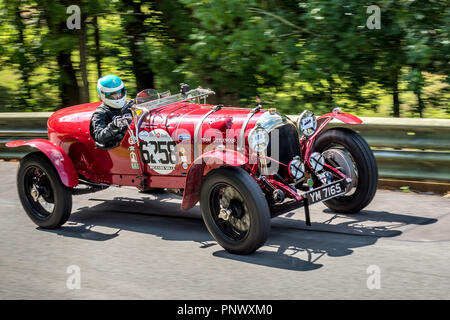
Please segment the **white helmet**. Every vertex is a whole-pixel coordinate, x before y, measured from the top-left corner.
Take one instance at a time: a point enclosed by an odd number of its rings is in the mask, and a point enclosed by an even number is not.
[[[104,104],[108,106],[113,108],[120,109],[125,105],[126,101],[126,90],[124,85],[121,79],[116,76],[112,75],[108,75],[99,79],[97,85],[97,90],[100,98]]]

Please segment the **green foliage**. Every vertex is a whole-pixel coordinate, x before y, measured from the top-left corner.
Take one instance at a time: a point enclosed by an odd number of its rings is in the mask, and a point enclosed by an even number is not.
[[[82,102],[83,80],[87,79],[91,102],[97,100],[95,87],[98,76],[113,73],[123,78],[131,97],[144,86],[153,86],[157,89],[177,91],[179,83],[186,82],[194,86],[209,87],[217,92],[217,97],[209,102],[231,105],[254,106],[256,94],[261,97],[265,106],[273,106],[286,113],[298,113],[306,107],[318,113],[327,112],[337,105],[361,115],[390,115],[393,111],[403,116],[450,117],[449,85],[450,81],[450,3],[446,0],[381,0],[376,3],[365,0],[344,1],[314,0],[280,0],[275,2],[263,0],[151,0],[90,0],[0,0],[0,80],[0,111],[28,111],[51,110]],[[86,31],[85,42],[81,30],[70,30],[66,27],[67,7],[74,4],[80,6],[82,13],[82,30]],[[368,29],[365,24],[368,18],[367,7],[374,4],[381,8],[381,29]]]
[[[188,57],[184,60],[183,71],[187,73],[191,81],[213,88],[218,94],[218,100],[225,103],[234,102],[257,95],[259,87],[271,87],[281,85],[281,79],[286,68],[283,62],[284,52],[277,50],[277,37],[270,29],[268,23],[260,17],[253,15],[248,9],[256,5],[255,1],[242,1],[238,0],[226,1],[217,0],[203,1],[181,0],[192,12],[192,18],[196,22],[189,39],[190,44]],[[235,99],[226,99],[231,97]]]

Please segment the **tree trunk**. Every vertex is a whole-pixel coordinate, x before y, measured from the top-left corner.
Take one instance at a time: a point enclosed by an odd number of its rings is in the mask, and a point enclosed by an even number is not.
[[[31,87],[29,79],[31,72],[31,64],[26,55],[25,37],[24,36],[25,25],[20,14],[20,7],[16,7],[14,23],[18,31],[19,40],[20,48],[17,52],[16,58],[19,64],[20,76],[23,88],[20,88],[20,96],[19,98],[21,106],[25,108],[29,106],[28,99],[32,98],[31,97]]]
[[[98,78],[102,78],[101,61],[100,42],[100,35],[98,25],[98,20],[97,16],[94,16],[93,21],[94,32],[95,52],[95,57],[97,70],[97,74]]]
[[[193,18],[189,16],[188,10],[179,1],[154,0],[155,9],[161,12],[161,16],[160,18],[166,29],[167,34],[172,41],[167,41],[167,45],[173,48],[175,53],[174,61],[178,66],[182,63],[186,53],[182,49],[182,44],[187,42],[192,31],[192,26],[191,22]],[[183,23],[179,24],[181,20]]]
[[[59,76],[58,82],[60,99],[62,104],[60,108],[79,104],[80,100],[79,87],[77,82],[75,70],[71,58],[71,48],[67,48],[63,49],[59,48],[55,48],[56,54],[56,59]],[[39,1],[41,7],[42,7],[49,31],[48,37],[54,39],[63,38],[67,29],[66,20],[66,7],[70,5],[69,1],[63,1],[63,13],[62,18],[58,15],[53,14],[54,11],[58,12],[54,2],[48,1]]]
[[[334,100],[334,95],[333,88],[334,82],[332,78],[330,78],[328,79],[329,85],[329,108],[332,108],[333,110]]]
[[[393,105],[393,116],[396,117],[400,117],[400,103],[399,96],[398,79],[399,71],[397,71],[394,73],[392,85]]]
[[[147,16],[141,15],[135,15],[133,16],[128,16],[123,20],[123,24],[128,41],[128,46],[130,51],[132,63],[132,70],[135,76],[136,82],[136,88],[137,92],[147,88],[154,88],[154,74],[149,65],[150,60],[144,49],[144,45],[147,31],[144,27],[144,22]],[[133,13],[142,14],[140,3],[137,3],[132,0],[127,0],[122,2],[124,7],[125,12],[132,9]]]
[[[425,108],[425,104],[423,98],[422,100],[421,90],[419,89],[416,93],[418,101],[418,106],[417,110],[420,118],[423,118],[423,111]]]
[[[72,64],[71,57],[70,53],[60,52],[57,56],[57,62],[59,70],[59,80],[60,96],[62,103],[62,107],[66,107],[79,104],[80,102],[79,92],[79,88],[75,74],[75,71]]]
[[[79,31],[79,44],[80,66],[81,75],[83,86],[80,92],[80,98],[81,102],[86,103],[90,102],[89,87],[88,76],[87,65],[88,61],[87,60],[87,26],[84,22],[84,18],[82,23],[81,28]]]
[[[132,63],[132,67],[136,80],[136,88],[137,92],[141,91],[148,88],[154,88],[154,74],[152,70],[147,66],[146,60],[141,56],[145,55],[141,52],[140,53],[140,48],[135,44],[130,44],[129,46],[131,55]]]

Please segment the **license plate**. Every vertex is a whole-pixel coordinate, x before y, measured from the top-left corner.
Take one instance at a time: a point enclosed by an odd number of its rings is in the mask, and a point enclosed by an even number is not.
[[[311,204],[327,200],[343,194],[345,193],[344,181],[343,179],[327,185],[326,185],[302,194],[303,197],[308,199],[309,204]]]

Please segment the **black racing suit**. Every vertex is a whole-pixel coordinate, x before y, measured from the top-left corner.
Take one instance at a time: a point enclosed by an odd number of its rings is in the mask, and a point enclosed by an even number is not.
[[[112,108],[102,103],[96,110],[93,114],[91,122],[93,137],[95,141],[107,147],[111,147],[121,142],[125,134],[127,129],[126,127],[118,128],[112,121],[117,117],[121,117],[122,115],[120,109]]]

